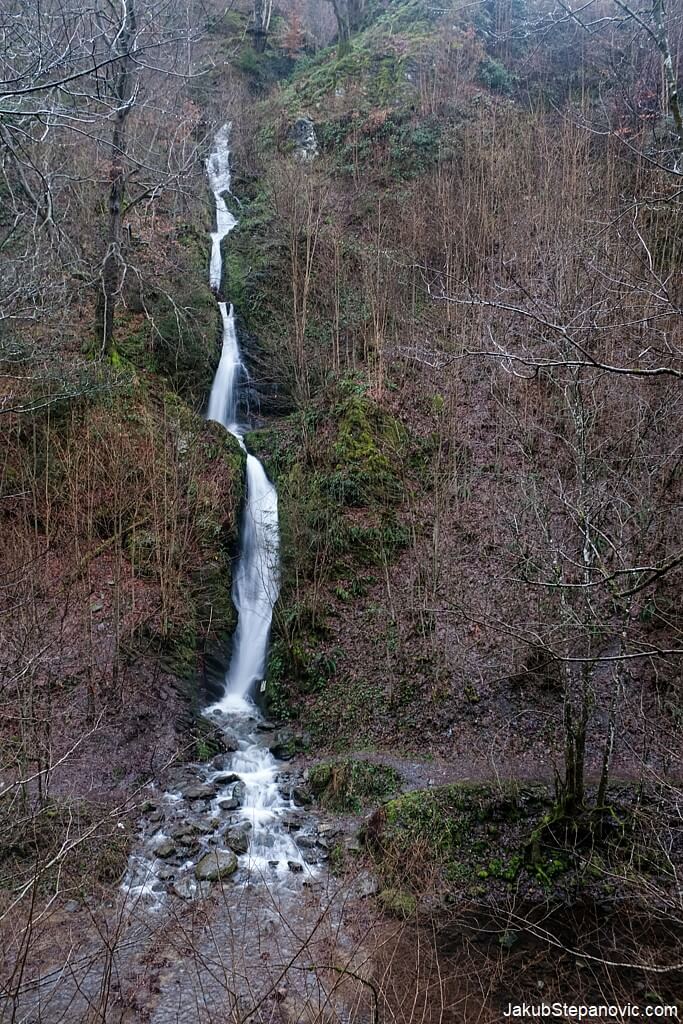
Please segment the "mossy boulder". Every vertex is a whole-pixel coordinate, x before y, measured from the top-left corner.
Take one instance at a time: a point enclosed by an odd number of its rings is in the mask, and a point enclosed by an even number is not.
[[[198,881],[214,882],[230,876],[236,872],[238,867],[237,856],[230,850],[222,850],[218,849],[211,851],[203,856],[195,867],[195,876]]]

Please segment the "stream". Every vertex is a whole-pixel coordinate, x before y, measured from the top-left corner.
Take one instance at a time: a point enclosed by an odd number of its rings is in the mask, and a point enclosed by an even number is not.
[[[245,498],[240,527],[239,553],[233,577],[232,598],[238,617],[222,697],[204,712],[222,732],[228,752],[210,763],[185,766],[172,773],[172,786],[152,801],[142,828],[142,845],[132,856],[124,887],[129,896],[162,902],[169,893],[187,900],[207,894],[211,883],[234,875],[235,883],[262,879],[266,884],[295,885],[295,877],[311,877],[328,854],[326,842],[296,804],[286,768],[271,752],[272,726],[264,720],[253,698],[264,679],[273,609],[279,593],[279,534],[277,492],[259,460],[248,452],[243,438],[253,424],[239,420],[241,386],[249,380],[240,350],[234,307],[220,300],[223,273],[222,242],[238,226],[225,198],[231,195],[230,125],[219,130],[205,167],[216,210],[216,230],[212,232],[209,283],[216,297],[222,323],[222,350],[208,402],[207,418],[217,422],[235,437],[246,456]]]

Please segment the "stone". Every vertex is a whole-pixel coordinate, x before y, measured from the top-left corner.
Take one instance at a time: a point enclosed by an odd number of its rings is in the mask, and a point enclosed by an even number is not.
[[[357,895],[363,898],[366,898],[377,894],[379,886],[376,879],[367,871],[363,871],[356,878],[353,888]]]
[[[238,867],[237,858],[232,850],[218,849],[204,855],[197,864],[195,868],[195,876],[198,881],[206,881],[211,882],[219,880],[234,874]]]
[[[298,846],[303,849],[312,849],[317,845],[317,841],[316,837],[309,835],[301,835],[296,838],[297,847]]]
[[[290,872],[295,873],[303,873],[303,866],[301,863],[293,861],[287,861]]]
[[[170,833],[172,838],[181,842],[193,839],[198,835],[209,835],[212,831],[211,827],[203,821],[181,821]]]
[[[231,796],[238,801],[238,806],[241,806],[244,802],[245,797],[246,793],[246,787],[244,783],[240,781],[234,784]]]
[[[306,787],[302,786],[294,786],[291,792],[291,796],[295,804],[299,806],[308,806],[312,804],[313,800],[312,795]]]
[[[166,859],[174,855],[176,851],[175,843],[169,838],[160,841],[154,848],[154,853],[157,858]]]
[[[271,736],[271,741],[269,745],[271,753],[275,759],[286,761],[291,759],[294,755],[294,736],[291,730],[281,730]]]
[[[282,825],[285,830],[289,832],[299,831],[303,826],[303,820],[301,816],[294,813],[284,816],[282,819]]]
[[[257,731],[262,732],[272,732],[276,730],[276,726],[273,722],[264,719],[259,722],[257,726]]]
[[[297,158],[303,162],[309,162],[313,160],[317,157],[319,150],[319,145],[313,121],[308,117],[302,116],[295,121],[290,131],[290,137],[293,141]]]
[[[200,783],[187,786],[181,789],[182,796],[188,801],[209,800],[213,798],[216,794],[216,787],[211,784],[202,784]]]
[[[221,772],[213,777],[212,782],[213,785],[226,785],[238,782],[239,781],[239,776],[233,772]]]
[[[140,814],[148,814],[157,810],[156,804],[149,800],[145,800],[140,806]]]
[[[177,896],[185,900],[189,900],[206,897],[210,891],[210,883],[207,881],[197,881],[191,877],[186,876],[174,882],[172,888],[172,892]]]
[[[218,805],[219,809],[223,811],[230,811],[234,810],[238,808],[240,804],[239,800],[235,796],[228,798],[219,800]]]
[[[227,831],[224,837],[224,841],[231,850],[238,855],[243,855],[248,851],[249,841],[247,830],[242,828],[235,828]]]
[[[167,881],[172,880],[175,876],[176,872],[174,868],[169,865],[163,865],[157,872],[157,877],[162,881]]]
[[[80,903],[76,900],[68,900],[64,905],[64,911],[68,913],[72,913],[77,912],[80,908]]]

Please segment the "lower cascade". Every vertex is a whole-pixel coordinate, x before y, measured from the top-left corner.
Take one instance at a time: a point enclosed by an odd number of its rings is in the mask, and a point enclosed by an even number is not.
[[[209,398],[207,418],[217,422],[236,438],[246,455],[246,483],[237,562],[233,580],[232,597],[238,618],[222,697],[204,713],[223,730],[229,754],[219,755],[208,765],[185,766],[172,774],[172,787],[161,795],[161,802],[143,828],[147,846],[131,858],[124,887],[130,895],[160,897],[169,890],[186,899],[202,894],[210,882],[230,875],[250,881],[310,874],[326,856],[324,841],[318,841],[314,829],[296,809],[284,767],[272,754],[269,743],[272,727],[263,719],[252,697],[264,679],[273,609],[279,593],[279,537],[277,492],[259,460],[248,452],[243,438],[249,424],[239,423],[240,386],[249,378],[240,353],[234,307],[218,300],[222,326],[222,351]],[[219,130],[205,167],[216,205],[216,229],[211,235],[210,286],[219,295],[222,276],[221,243],[237,224],[225,199],[231,192],[229,124]]]

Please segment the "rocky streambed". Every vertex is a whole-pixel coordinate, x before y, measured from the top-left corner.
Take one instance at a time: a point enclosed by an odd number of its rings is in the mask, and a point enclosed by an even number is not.
[[[330,853],[330,836],[336,827],[320,821],[310,808],[311,798],[304,775],[274,755],[287,755],[282,733],[261,717],[255,705],[246,705],[231,714],[213,711],[210,716],[222,739],[225,750],[208,762],[171,767],[143,804],[138,838],[124,882],[124,890],[133,898],[159,902],[170,896],[189,900],[207,895],[212,884],[228,879],[237,884],[262,880],[266,883],[290,884],[295,875],[304,881],[317,875]]]

